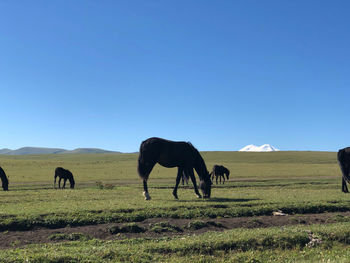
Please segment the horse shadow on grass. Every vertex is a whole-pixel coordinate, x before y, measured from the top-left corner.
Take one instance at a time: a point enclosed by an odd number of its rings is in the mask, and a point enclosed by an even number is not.
[[[201,201],[210,202],[226,203],[233,202],[242,202],[257,201],[262,199],[256,198],[226,198],[214,197],[209,199],[205,199],[187,200],[175,200],[173,201],[182,202],[203,202]]]

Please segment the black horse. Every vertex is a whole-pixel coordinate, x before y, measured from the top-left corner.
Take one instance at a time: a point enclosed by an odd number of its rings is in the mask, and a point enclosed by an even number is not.
[[[155,164],[158,163],[166,168],[178,167],[178,171],[175,186],[173,190],[173,194],[176,199],[178,199],[177,190],[180,180],[184,173],[191,178],[197,197],[202,198],[198,190],[196,181],[193,169],[195,169],[200,179],[200,183],[199,187],[203,194],[204,198],[210,198],[211,192],[211,183],[210,176],[203,159],[197,149],[189,142],[176,142],[154,137],[146,140],[141,143],[138,161],[138,172],[143,181],[145,200],[150,200],[151,198],[148,192],[147,181],[150,174]]]
[[[7,177],[3,169],[0,166],[0,178],[2,182],[2,187],[4,191],[8,191],[8,186],[9,182]]]
[[[350,183],[350,147],[346,147],[348,148],[341,149],[338,151],[338,155],[337,156],[339,165],[342,172],[342,192],[347,193],[349,192],[347,187],[346,182]]]
[[[210,174],[213,182],[215,176],[216,180],[216,184],[218,184],[218,178],[220,178],[220,184],[221,182],[221,178],[223,178],[223,185],[225,182],[225,174],[228,181],[229,179],[230,171],[225,167],[221,165],[214,165],[213,168],[212,172]]]
[[[59,180],[58,185],[60,189],[62,187],[60,186],[62,178],[64,181],[62,189],[64,189],[66,184],[67,179],[69,180],[70,184],[70,188],[73,189],[75,185],[75,183],[73,175],[70,171],[65,169],[61,167],[57,167],[55,170],[54,181],[54,187],[56,190],[56,178],[59,177]]]

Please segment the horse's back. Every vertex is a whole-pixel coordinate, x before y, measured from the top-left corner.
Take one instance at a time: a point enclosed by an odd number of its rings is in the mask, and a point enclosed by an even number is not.
[[[163,166],[168,167],[185,166],[189,164],[193,164],[194,160],[194,147],[190,143],[182,141],[173,141],[160,138],[156,137],[152,137],[142,142],[140,148],[140,154],[139,159],[148,159],[152,161],[157,162]]]
[[[61,167],[57,167],[55,170],[55,177],[59,176],[60,177],[67,177],[65,178],[71,177],[73,176],[71,172],[68,170]]]

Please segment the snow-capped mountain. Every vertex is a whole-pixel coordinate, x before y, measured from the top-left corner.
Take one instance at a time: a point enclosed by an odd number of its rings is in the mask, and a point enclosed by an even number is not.
[[[263,144],[265,145],[258,146],[252,145],[248,145],[239,150],[239,151],[246,152],[265,152],[278,151],[280,150],[268,144]]]

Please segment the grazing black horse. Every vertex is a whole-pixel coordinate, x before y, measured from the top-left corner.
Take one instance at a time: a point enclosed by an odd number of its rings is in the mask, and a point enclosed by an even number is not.
[[[148,192],[147,181],[150,174],[155,164],[158,163],[166,168],[178,167],[178,171],[176,180],[176,184],[173,190],[173,194],[176,199],[178,199],[177,190],[180,180],[184,173],[191,178],[197,197],[202,198],[198,190],[196,181],[193,169],[195,169],[199,177],[200,181],[199,187],[203,194],[204,198],[210,198],[211,192],[211,183],[210,176],[203,159],[197,149],[189,142],[176,142],[154,137],[146,140],[141,143],[138,161],[138,172],[143,181],[145,200],[150,200],[151,198]]]
[[[65,169],[61,167],[57,167],[55,170],[54,181],[54,187],[56,190],[56,178],[59,177],[59,180],[58,185],[60,189],[62,187],[60,186],[62,178],[64,181],[62,189],[64,189],[66,184],[67,179],[69,180],[70,184],[70,188],[73,189],[75,184],[74,178],[72,173],[68,170]]]
[[[0,166],[0,178],[2,182],[2,187],[4,191],[8,191],[8,186],[9,182],[7,177],[3,169]]]
[[[341,149],[338,151],[338,155],[337,156],[339,165],[342,172],[342,192],[347,193],[349,192],[347,187],[346,182],[350,183],[350,147],[346,147],[348,148]]]
[[[216,184],[218,184],[218,178],[220,178],[220,184],[221,182],[221,178],[223,178],[223,185],[225,182],[225,174],[228,181],[229,179],[230,171],[225,167],[221,165],[214,165],[213,168],[212,172],[210,174],[213,182],[215,175],[216,180]]]

